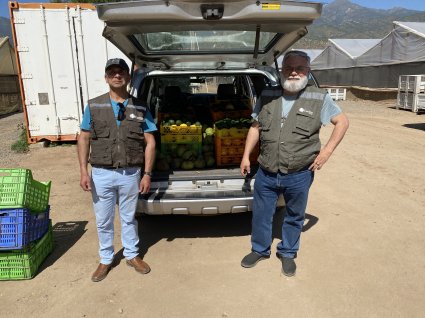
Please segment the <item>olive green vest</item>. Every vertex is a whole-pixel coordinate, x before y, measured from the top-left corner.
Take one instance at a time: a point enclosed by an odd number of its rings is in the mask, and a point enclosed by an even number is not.
[[[116,167],[142,166],[144,162],[144,149],[145,145],[144,138],[144,133],[141,124],[145,119],[145,115],[147,110],[143,102],[130,96],[125,112],[125,117],[118,127],[110,99],[109,92],[88,101],[91,117],[91,142],[90,163],[95,166]]]
[[[262,168],[273,173],[291,173],[301,170],[313,162],[320,151],[321,147],[319,136],[319,132],[321,127],[321,110],[323,106],[326,93],[325,91],[308,85],[299,95],[288,115],[286,119],[282,118],[282,89],[272,89],[264,90],[261,96],[261,100],[262,106],[258,116],[258,120],[260,128],[260,154],[258,161]]]

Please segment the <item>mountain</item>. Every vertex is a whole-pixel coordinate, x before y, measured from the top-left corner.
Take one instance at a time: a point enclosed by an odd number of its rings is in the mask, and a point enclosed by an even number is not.
[[[12,30],[11,31],[10,19],[4,17],[0,17],[0,37],[8,36],[9,38],[10,43],[13,45]]]
[[[308,27],[309,34],[294,45],[296,48],[313,49],[322,49],[326,47],[329,38],[349,39],[353,38],[364,39],[376,39],[385,37],[393,28],[393,21],[416,22],[425,22],[425,11],[417,11],[396,7],[388,10],[372,9],[355,4],[348,0],[336,0],[324,6],[321,17]],[[12,44],[12,36],[10,22],[9,18],[0,17],[0,36],[8,36]]]
[[[309,34],[295,45],[298,48],[325,48],[329,38],[350,39],[376,39],[385,37],[393,28],[393,21],[416,22],[425,22],[425,11],[420,11],[410,10],[398,7],[387,10],[366,8],[359,5],[355,4],[348,0],[336,0],[324,6],[321,17],[308,27]]]

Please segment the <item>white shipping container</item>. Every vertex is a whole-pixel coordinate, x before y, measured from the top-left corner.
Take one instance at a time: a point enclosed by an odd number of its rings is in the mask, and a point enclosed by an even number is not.
[[[10,2],[15,47],[16,50],[23,105],[30,142],[45,140],[55,141],[62,140],[76,140],[84,108],[88,100],[108,91],[104,78],[104,67],[107,59],[115,57],[124,58],[130,65],[130,61],[114,46],[101,35],[105,24],[98,18],[94,5],[88,4],[56,4],[22,3]]]

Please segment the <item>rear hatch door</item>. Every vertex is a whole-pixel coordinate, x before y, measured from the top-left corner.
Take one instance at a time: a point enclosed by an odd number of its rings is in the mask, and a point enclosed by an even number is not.
[[[272,65],[276,58],[307,33],[306,27],[321,15],[322,3],[286,1],[263,2],[259,1],[202,1],[178,1],[148,1],[122,2],[97,5],[98,17],[106,23],[103,35],[125,53],[130,59],[134,60],[140,65],[144,64],[148,67],[153,68],[181,70],[196,69],[243,69],[255,67],[259,65]]]

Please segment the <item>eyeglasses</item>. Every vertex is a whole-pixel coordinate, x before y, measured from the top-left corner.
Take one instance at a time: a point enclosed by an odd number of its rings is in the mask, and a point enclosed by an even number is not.
[[[126,109],[123,103],[118,103],[119,108],[118,113],[117,120],[120,121],[124,120],[125,116],[125,111]]]
[[[306,73],[309,69],[309,67],[305,66],[298,66],[294,67],[290,66],[284,66],[283,68],[283,72],[286,73],[291,73],[295,71],[297,73]]]
[[[123,76],[124,75],[126,71],[122,69],[115,69],[117,70],[112,69],[111,70],[107,70],[106,73],[107,77],[112,78],[116,76],[117,75]]]

